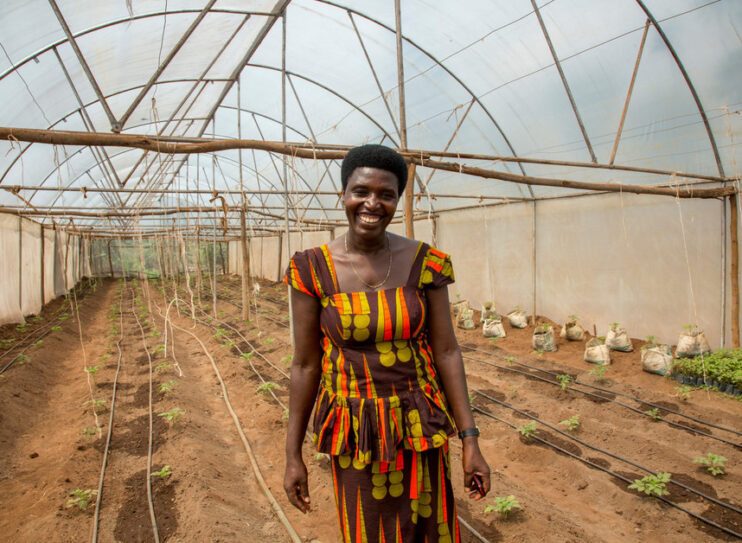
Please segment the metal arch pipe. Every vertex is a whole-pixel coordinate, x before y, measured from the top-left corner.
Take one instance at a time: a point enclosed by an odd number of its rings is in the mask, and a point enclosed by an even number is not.
[[[402,39],[417,49],[434,62],[439,67],[451,76],[475,101],[481,108],[497,129],[513,156],[518,156],[505,133],[489,111],[479,99],[463,81],[433,55],[410,39],[402,35]],[[339,5],[329,0],[315,0],[315,1],[341,9],[370,21],[390,32],[395,33],[394,29],[375,19],[356,10]],[[517,164],[522,174],[526,175],[523,165]]]
[[[714,155],[719,173],[721,177],[725,177],[723,166],[713,132],[712,132],[703,106],[688,73],[669,39],[665,33],[657,20],[642,0],[635,0],[640,7],[652,23],[663,41],[679,69],[691,93],[705,127]]]

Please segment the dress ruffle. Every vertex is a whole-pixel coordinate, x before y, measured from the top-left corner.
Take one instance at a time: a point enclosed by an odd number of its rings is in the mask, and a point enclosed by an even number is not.
[[[398,450],[403,448],[420,452],[444,445],[449,437],[455,434],[453,422],[448,413],[446,399],[441,391],[427,383],[423,389],[406,390],[395,396],[371,398],[340,396],[321,386],[316,406],[314,422],[314,442],[319,452],[331,455],[342,455],[349,454],[360,463],[383,462],[392,462],[396,460]]]

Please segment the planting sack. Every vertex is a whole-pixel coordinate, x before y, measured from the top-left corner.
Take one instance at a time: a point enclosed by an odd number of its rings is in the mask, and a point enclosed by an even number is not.
[[[580,324],[575,321],[569,321],[563,325],[560,335],[561,338],[565,338],[570,341],[583,341],[585,338],[585,330]]]
[[[587,362],[602,365],[610,365],[610,349],[597,338],[594,338],[587,342],[584,354],[584,360]]]
[[[534,350],[539,350],[551,352],[556,352],[558,349],[557,343],[553,327],[549,325],[545,330],[542,326],[537,327],[534,331],[532,339],[532,345]]]
[[[505,337],[506,333],[503,325],[500,318],[494,319],[487,319],[483,324],[483,333],[484,337],[492,338],[496,338]]]
[[[509,321],[511,326],[515,328],[525,328],[527,325],[527,317],[525,311],[519,310],[515,310],[506,315]]]
[[[453,312],[454,316],[458,316],[461,312],[463,310],[469,309],[469,304],[468,300],[462,300],[456,302],[452,304]]]
[[[473,316],[473,309],[462,309],[457,316],[457,326],[462,329],[468,330],[472,330],[476,327],[474,323]]]
[[[626,330],[622,327],[611,327],[607,334],[605,343],[610,349],[625,352],[629,352],[633,351],[633,346]]]
[[[484,323],[487,319],[495,319],[499,321],[502,319],[495,309],[493,305],[488,308],[485,306],[483,306],[481,314],[480,322]]]
[[[711,352],[710,347],[703,331],[695,327],[690,330],[681,333],[678,342],[676,350],[676,356],[683,358],[693,357]]]
[[[649,348],[643,349],[641,353],[641,359],[643,370],[652,373],[658,374],[663,376],[670,371],[672,364],[672,351],[670,346],[662,344]]]

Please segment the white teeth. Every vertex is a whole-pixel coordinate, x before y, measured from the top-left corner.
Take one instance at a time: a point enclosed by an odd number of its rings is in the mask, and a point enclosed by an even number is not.
[[[362,222],[371,224],[372,223],[376,223],[380,221],[380,217],[376,216],[366,215],[359,215],[359,217]]]

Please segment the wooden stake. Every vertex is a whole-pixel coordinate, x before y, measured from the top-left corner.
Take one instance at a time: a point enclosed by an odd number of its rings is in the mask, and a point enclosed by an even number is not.
[[[408,174],[406,186],[405,201],[405,216],[406,236],[411,239],[414,239],[414,229],[413,214],[415,178],[416,164],[412,161],[408,166]]]
[[[243,321],[247,321],[249,318],[249,276],[249,259],[246,228],[246,214],[244,209],[240,212],[241,228],[241,241],[242,263],[242,317]]]
[[[279,281],[281,280],[282,274],[281,276],[282,268],[282,237],[283,237],[281,233],[279,233],[278,238],[278,257],[277,276]]]
[[[732,348],[740,348],[740,329],[739,325],[740,321],[739,264],[738,222],[737,198],[736,193],[729,196],[730,210],[730,229],[731,251],[731,312],[731,322]]]
[[[198,226],[196,229],[196,258],[197,280],[197,296],[199,307],[201,304],[201,296],[202,282],[201,271],[200,248],[200,229]]]
[[[114,277],[114,273],[112,264],[111,245],[112,240],[108,240],[107,245],[107,250],[109,266],[110,277],[112,278]]]
[[[44,228],[42,224],[40,224],[41,240],[41,265],[40,269],[41,273],[40,278],[41,304],[43,309],[45,302],[45,237]]]

